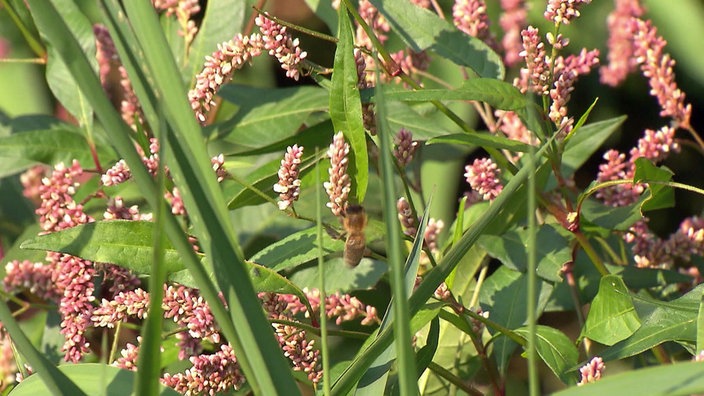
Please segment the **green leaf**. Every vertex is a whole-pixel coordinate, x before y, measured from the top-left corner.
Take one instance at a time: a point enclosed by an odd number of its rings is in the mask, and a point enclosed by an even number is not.
[[[342,131],[347,142],[350,146],[350,152],[348,172],[352,180],[352,185],[350,195],[359,203],[363,202],[368,182],[368,160],[366,140],[366,133],[363,126],[360,94],[357,85],[358,81],[356,65],[353,52],[354,41],[351,23],[345,8],[341,6],[339,10],[338,42],[335,54],[332,81],[332,88],[329,94],[329,110],[335,131]]]
[[[24,131],[0,138],[0,157],[11,157],[24,159],[53,166],[61,161],[68,166],[74,158],[86,168],[93,164],[93,158],[85,137],[74,127],[65,124],[59,125],[55,129]],[[108,150],[98,149],[98,157],[104,160],[112,157]]]
[[[654,181],[667,182],[672,180],[673,172],[664,167],[657,167],[649,160],[643,157],[641,157],[635,160],[635,166],[634,183],[638,183],[644,181],[651,181],[648,185],[646,196],[641,207],[642,212],[653,210],[673,207],[675,203],[674,189],[667,185],[651,183]]]
[[[511,111],[517,111],[525,109],[526,105],[526,98],[516,87],[506,82],[490,78],[477,78],[466,80],[461,87],[456,89],[425,89],[413,91],[391,91],[386,94],[387,99],[392,100],[419,102],[425,102],[433,100],[474,101],[484,102],[496,109]]]
[[[187,77],[193,79],[201,70],[206,56],[217,50],[217,44],[230,39],[238,33],[242,31],[242,26],[244,19],[244,13],[246,6],[242,0],[209,0],[202,21],[199,25],[197,34],[191,45],[189,50],[188,65],[190,70]]]
[[[146,221],[113,220],[89,223],[33,238],[22,243],[21,248],[26,249],[52,251],[70,254],[90,261],[116,264],[129,269],[139,274],[150,274],[153,257],[152,235],[154,223]],[[165,251],[165,263],[168,274],[184,268],[179,254],[168,242]]]
[[[54,46],[48,43],[47,50],[46,79],[50,89],[54,95],[66,109],[72,115],[82,124],[86,125],[92,121],[92,107],[76,84],[75,80]],[[97,61],[94,56],[96,52],[95,41],[92,25],[88,19],[82,12],[74,1],[68,0],[52,0],[58,11],[74,37],[79,43],[85,54],[94,54],[89,58],[93,70],[97,70]],[[35,16],[36,11],[29,7],[43,41],[47,42],[47,36],[50,35],[45,24],[42,19]]]
[[[451,24],[430,11],[417,6],[406,0],[369,0],[382,13],[392,27],[393,31],[400,35],[404,42],[416,52],[428,49],[444,57],[461,66],[468,66],[481,77],[503,79],[505,70],[501,58],[483,42],[458,30]]]
[[[21,248],[28,249],[54,251],[73,255],[91,261],[115,264],[141,275],[150,274],[153,260],[153,248],[152,239],[155,223],[147,221],[112,220],[89,223],[49,234],[38,236],[22,243]],[[305,294],[285,278],[270,269],[259,265],[245,262],[245,265],[257,292],[270,292],[298,295],[302,301],[306,301]],[[164,263],[170,281],[180,283],[190,287],[198,287],[189,272],[183,269],[184,264],[181,256],[167,239],[164,250]]]
[[[568,241],[550,225],[544,225],[539,228],[536,238],[536,257],[538,258],[537,271],[540,276],[551,281],[558,282],[562,280],[560,273],[562,266],[571,259],[571,251]],[[528,232],[524,229],[512,230],[500,236],[488,235],[483,235],[478,242],[492,257],[496,258],[509,268],[525,273],[527,257],[526,253],[528,237]]]
[[[219,95],[227,101],[238,105],[239,109],[233,118],[217,125],[214,130],[210,132],[210,139],[220,139],[233,144],[236,152],[246,152],[252,149],[261,148],[286,139],[296,134],[310,114],[327,110],[329,97],[327,91],[321,88],[307,86],[271,89],[230,84],[225,86],[219,91]]]
[[[490,276],[486,280],[480,292],[479,300],[484,311],[490,311],[490,320],[509,329],[514,329],[524,326],[527,320],[527,275],[514,271],[506,267],[502,266]],[[517,346],[515,342],[500,334],[492,331],[492,334],[498,334],[493,346],[494,356],[501,373],[505,372],[511,355]],[[536,315],[539,316],[548,300],[553,288],[546,282],[538,283],[538,297]]]
[[[351,267],[345,264],[343,259],[339,257],[329,259],[325,263],[325,284],[326,292],[331,293],[338,292],[345,293],[355,290],[359,290],[370,289],[380,280],[382,276],[388,272],[388,266],[383,262],[367,258],[363,258],[356,267]],[[319,288],[319,270],[317,266],[311,266],[302,269],[288,276],[288,277],[298,288]]]
[[[581,386],[574,386],[554,394],[556,396],[624,395],[624,393],[638,395],[658,395],[667,396],[701,394],[704,390],[704,378],[701,374],[704,367],[703,362],[689,362],[683,363],[667,364],[635,370],[610,374],[595,382]]]
[[[425,140],[450,133],[457,133],[462,132],[458,125],[449,120],[447,116],[434,108],[430,109],[420,109],[420,106],[410,106],[407,102],[391,101],[387,103],[388,122],[392,131],[397,131],[404,128],[412,132],[414,140]]]
[[[593,199],[586,199],[583,203],[580,217],[583,220],[581,226],[588,231],[599,231],[603,234],[607,234],[613,231],[626,231],[636,222],[642,219],[642,215],[639,209],[644,198],[642,197],[635,203],[627,206],[615,207],[605,205],[598,201]],[[601,230],[595,229],[594,226],[601,228]]]
[[[84,392],[89,395],[132,395],[136,376],[136,372],[118,368],[107,364],[89,363],[83,363],[81,364],[70,364],[59,366],[59,370],[75,383]],[[24,396],[45,395],[52,394],[38,375],[31,375],[16,386],[10,394],[14,396]],[[174,389],[159,384],[159,395],[180,395]]]
[[[605,361],[624,358],[635,355],[667,341],[689,342],[694,343],[697,337],[696,328],[699,307],[704,289],[704,285],[700,285],[683,296],[671,302],[665,302],[646,299],[636,296],[633,301],[637,313],[641,320],[641,326],[628,338],[603,351],[601,356]]]
[[[494,135],[487,133],[464,133],[441,136],[430,139],[426,144],[435,144],[439,143],[469,145],[468,146],[490,147],[500,149],[505,149],[514,152],[527,152],[531,149],[527,144],[498,135]]]
[[[697,324],[696,345],[696,351],[704,351],[704,297],[703,295],[699,307],[699,311],[697,317]]]
[[[614,275],[608,275],[601,278],[599,290],[592,303],[585,325],[583,335],[595,341],[610,346],[630,336],[641,326],[641,322],[635,309],[627,288],[620,276]]]
[[[268,246],[251,257],[252,261],[277,271],[291,268],[309,262],[317,257],[317,238],[316,227],[296,232],[283,239]],[[344,240],[340,239],[334,239],[327,233],[323,233],[323,250],[324,254],[328,254],[336,252],[341,252],[344,248]]]
[[[536,350],[543,361],[562,382],[566,384],[572,384],[576,382],[577,378],[572,370],[578,363],[579,353],[573,342],[564,333],[557,329],[547,326],[537,325]],[[527,340],[530,332],[526,326],[515,330],[516,333]]]
[[[563,154],[561,171],[564,177],[569,177],[587,161],[615,131],[617,131],[626,119],[626,116],[621,116],[612,119],[591,123],[583,126],[572,136],[565,146],[565,150]]]

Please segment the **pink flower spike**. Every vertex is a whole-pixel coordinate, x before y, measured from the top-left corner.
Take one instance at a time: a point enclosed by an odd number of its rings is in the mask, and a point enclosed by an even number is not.
[[[329,172],[330,180],[324,183],[324,187],[329,197],[330,201],[326,204],[335,216],[341,216],[346,210],[348,202],[348,196],[351,189],[351,182],[347,173],[349,148],[349,144],[345,142],[343,132],[338,132],[334,137],[327,154],[330,159],[331,165]]]
[[[601,379],[603,371],[605,370],[605,365],[600,357],[595,357],[588,363],[580,368],[581,379],[577,386],[580,386],[589,383],[595,382],[600,379]]]
[[[299,46],[299,40],[294,38],[287,32],[287,28],[275,22],[268,17],[268,12],[263,15],[258,15],[255,20],[256,25],[260,28],[265,49],[280,62],[282,69],[286,70],[286,76],[298,81],[300,76],[301,63],[307,56],[307,52],[301,50]]]
[[[483,158],[481,159],[475,159],[472,165],[467,165],[465,176],[467,181],[474,190],[481,194],[484,200],[491,201],[497,197],[502,190],[503,186],[498,178],[500,170],[496,164],[489,158]]]
[[[278,206],[280,210],[285,210],[295,202],[299,198],[301,181],[299,178],[301,159],[303,151],[303,146],[293,145],[295,146],[289,146],[281,162],[281,166],[278,172],[279,179],[278,183],[273,186],[274,191],[278,193],[280,198],[278,202]]]
[[[582,5],[591,3],[591,0],[549,0],[544,16],[548,20],[553,22],[556,24],[563,24],[568,25],[574,19],[580,16],[580,12],[579,9]]]

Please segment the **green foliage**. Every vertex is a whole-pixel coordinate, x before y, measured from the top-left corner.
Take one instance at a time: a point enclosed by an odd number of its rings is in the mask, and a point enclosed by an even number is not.
[[[259,11],[252,0],[202,1],[200,14],[155,12],[150,2],[101,1],[94,5],[64,0],[2,1],[2,26],[16,26],[12,45],[36,56],[48,90],[32,94],[58,103],[61,113],[9,116],[0,108],[0,273],[5,277],[0,322],[16,347],[18,367],[29,364],[36,373],[8,391],[13,394],[175,394],[159,382],[160,377],[203,374],[202,361],[215,358],[225,368],[204,392],[271,394],[508,394],[525,381],[529,390],[563,394],[598,393],[688,394],[704,392],[699,363],[663,364],[692,359],[704,346],[703,286],[697,286],[704,268],[700,209],[704,191],[684,176],[699,163],[704,147],[692,120],[638,118],[621,115],[610,91],[596,91],[595,65],[589,78],[574,69],[576,45],[599,48],[605,37],[592,26],[552,22],[530,15],[525,23],[537,26],[549,57],[543,79],[549,90],[537,93],[522,65],[505,65],[498,26],[486,40],[467,35],[449,8],[424,8],[407,0],[340,1],[337,11],[326,1],[306,0],[318,22],[285,21],[268,15],[288,28],[277,37],[249,36]],[[113,320],[86,313],[87,324],[70,341],[83,348],[79,363],[59,365],[69,345],[72,299],[78,294],[98,312],[114,307]],[[106,25],[116,49],[109,78],[99,80],[94,23]],[[367,218],[356,217],[352,208],[335,217],[321,204],[323,183],[345,167],[349,185],[326,185],[341,206],[364,205]],[[579,388],[580,367],[594,355],[624,371]],[[38,206],[38,224],[17,221],[24,183],[42,191],[25,190]],[[179,301],[178,317],[166,316],[163,284],[175,285],[193,300]],[[84,174],[57,187],[50,169],[76,160]],[[348,158],[335,165],[326,152],[334,135],[340,131],[349,147]],[[297,85],[273,84],[278,67],[301,74]],[[140,110],[125,123],[115,105],[124,100]],[[672,125],[635,142],[617,140],[663,124]],[[681,27],[659,15],[670,36],[689,42]],[[582,7],[582,18],[607,15],[609,4]],[[574,38],[574,43],[552,46],[545,33]],[[112,366],[130,356],[137,365],[136,373]],[[153,298],[128,306],[138,286]],[[240,32],[252,47],[228,48]],[[75,274],[67,262],[72,255],[87,268]],[[110,178],[122,158],[130,172]],[[42,172],[33,182],[17,175],[27,170]],[[689,54],[683,68],[694,71],[699,62]],[[673,86],[650,82],[654,95]],[[272,40],[281,40],[289,47],[269,50]],[[299,26],[325,27],[334,37]],[[575,88],[569,107],[561,107],[564,96]],[[701,12],[685,1],[675,9]],[[685,98],[680,90],[657,100]],[[319,39],[330,42],[329,54],[319,48]],[[208,116],[198,121],[192,111],[198,107]],[[411,133],[412,143],[402,141],[401,128]],[[345,260],[356,253],[362,256],[355,266]],[[676,189],[691,192],[684,205]],[[139,346],[139,356],[130,353],[127,343]],[[134,275],[134,279],[111,278],[122,272]],[[574,77],[595,79],[572,86]],[[602,153],[618,142],[621,152]],[[294,45],[309,53],[297,59]],[[192,377],[180,385],[197,388]],[[273,69],[260,60],[270,54]],[[214,99],[197,99],[206,90]],[[305,148],[294,160],[295,145]],[[548,367],[538,378],[538,363]]]

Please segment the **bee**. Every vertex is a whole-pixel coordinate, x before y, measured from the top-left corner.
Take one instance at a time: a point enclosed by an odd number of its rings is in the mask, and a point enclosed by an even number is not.
[[[349,205],[346,210],[342,218],[343,228],[345,229],[347,236],[344,249],[343,258],[345,263],[351,267],[356,267],[359,263],[364,255],[366,250],[366,242],[364,230],[367,223],[367,217],[364,208],[359,205]]]

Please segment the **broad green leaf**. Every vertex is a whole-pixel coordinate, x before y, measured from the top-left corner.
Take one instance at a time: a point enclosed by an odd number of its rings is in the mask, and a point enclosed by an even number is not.
[[[112,220],[88,223],[28,240],[21,245],[23,249],[47,250],[69,254],[96,262],[109,263],[121,266],[141,275],[150,274],[153,257],[152,237],[154,230],[154,223],[147,221]],[[305,295],[284,277],[265,267],[250,263],[245,263],[246,267],[257,292],[272,292],[298,295],[302,301],[306,301]],[[169,280],[191,287],[197,287],[190,274],[185,268],[181,256],[167,240],[164,250],[164,262]]]
[[[524,326],[527,320],[527,302],[526,298],[528,285],[526,275],[502,266],[490,276],[486,280],[480,292],[479,298],[483,311],[490,311],[490,320],[509,329],[514,329]],[[494,335],[498,335],[493,344],[493,353],[499,369],[503,373],[507,369],[510,356],[517,346],[515,342],[504,336],[489,330]],[[536,315],[539,316],[548,300],[553,288],[550,284],[541,281],[538,285],[538,297]]]
[[[587,161],[601,146],[623,123],[626,119],[625,115],[611,119],[592,123],[582,126],[571,138],[565,146],[565,150],[563,154],[561,172],[564,177],[569,177]]]
[[[341,6],[339,10],[338,42],[335,54],[332,81],[332,88],[329,94],[329,109],[335,132],[342,131],[350,149],[348,172],[352,181],[352,185],[350,194],[358,204],[362,202],[366,193],[368,181],[368,160],[366,138],[366,134],[363,124],[360,94],[357,85],[358,81],[356,65],[353,52],[354,41],[350,20],[345,7]]]
[[[568,241],[550,225],[544,225],[539,228],[536,238],[536,256],[538,260],[537,272],[542,278],[559,283],[562,279],[560,273],[562,266],[571,259],[571,250]],[[519,230],[512,230],[500,236],[490,235],[483,235],[478,242],[492,257],[496,258],[509,268],[525,273],[527,256],[526,252],[528,235],[527,230],[521,229]]]
[[[572,384],[576,382],[575,372],[571,371],[578,363],[579,353],[573,342],[564,333],[557,329],[548,326],[538,325],[536,337],[536,350],[543,361],[562,382],[566,384]],[[524,327],[515,330],[516,333],[527,340],[529,336],[528,328]]]
[[[627,288],[620,276],[614,275],[603,276],[600,282],[599,291],[593,301],[585,325],[583,335],[597,342],[610,346],[630,336],[641,326],[641,322],[635,309]]]
[[[704,390],[704,378],[701,374],[704,369],[704,362],[688,362],[684,363],[667,364],[635,370],[609,374],[597,381],[583,386],[574,386],[554,394],[554,396],[565,396],[622,395],[626,393],[636,395],[658,395],[667,396],[701,394]]]
[[[322,88],[306,86],[272,89],[230,84],[223,87],[219,93],[224,99],[239,106],[238,110],[234,117],[217,125],[214,130],[210,132],[210,139],[221,139],[232,144],[236,152],[241,152],[264,147],[288,138],[296,134],[311,113],[326,111],[328,106],[328,92]]]
[[[697,324],[696,345],[696,351],[704,351],[704,296],[703,296],[699,306],[699,309],[697,319]]]
[[[288,146],[298,145],[302,146],[313,153],[316,147],[323,151],[325,151],[332,141],[333,131],[332,122],[328,119],[305,129],[296,134],[284,139],[257,149],[249,149],[239,152],[232,152],[227,154],[236,157],[244,156],[247,157],[271,153],[280,153],[282,157]],[[217,147],[221,151],[222,141],[214,141],[213,145]],[[238,148],[232,147],[236,150]]]
[[[480,40],[465,34],[446,21],[430,11],[414,5],[409,0],[369,0],[373,5],[381,12],[391,25],[394,32],[400,35],[406,44],[416,52],[428,49],[444,57],[461,66],[468,66],[481,77],[504,79],[504,67],[501,58],[490,47]]]
[[[241,0],[209,0],[202,21],[199,25],[197,34],[190,47],[188,60],[189,78],[194,78],[201,70],[206,56],[217,50],[217,44],[228,40],[232,38],[238,33],[242,31],[242,26],[244,19],[245,3]]]
[[[54,251],[73,255],[91,261],[117,264],[140,274],[149,274],[151,270],[152,256],[152,241],[153,223],[146,221],[113,220],[88,223],[49,234],[38,236],[22,243],[21,248],[26,249]],[[165,264],[168,274],[184,268],[178,253],[168,242],[165,251]]]
[[[345,264],[341,257],[333,257],[325,262],[325,284],[326,292],[331,293],[337,292],[346,293],[355,290],[371,289],[388,271],[388,266],[383,262],[367,258],[363,258],[356,267],[351,267]],[[291,282],[301,289],[308,288],[308,289],[319,288],[319,270],[317,266],[310,266],[299,270],[288,276]]]
[[[641,322],[641,326],[628,338],[604,350],[601,356],[605,361],[624,358],[635,355],[667,341],[688,342],[692,343],[696,342],[696,329],[699,307],[704,289],[704,285],[700,285],[676,300],[668,302],[649,300],[635,296],[633,302]]]
[[[38,130],[21,132],[0,138],[0,157],[27,160],[45,164],[52,166],[60,162],[65,163],[68,167],[73,159],[77,160],[85,167],[93,166],[93,158],[85,137],[74,127],[65,125],[56,129],[44,130]],[[106,160],[112,156],[107,150],[98,149],[98,157]]]
[[[53,46],[49,44],[47,50],[46,79],[50,89],[59,102],[82,124],[88,125],[92,120],[92,110],[90,104],[80,90],[66,65]],[[58,11],[74,37],[79,43],[85,54],[91,54],[90,61],[93,70],[97,70],[97,61],[95,57],[96,50],[92,24],[82,12],[74,1],[66,0],[52,0]],[[49,34],[43,20],[35,17],[35,23],[44,41],[48,41],[46,36]],[[29,7],[34,16],[35,10]]]
[[[458,125],[448,119],[446,115],[434,108],[429,109],[427,108],[421,109],[420,106],[412,106],[408,103],[396,101],[389,101],[387,104],[387,111],[388,115],[387,120],[392,131],[397,131],[404,128],[412,132],[414,140],[424,140],[443,135],[462,132]]]
[[[75,383],[84,392],[89,395],[132,395],[136,373],[132,371],[118,368],[111,365],[94,363],[82,363],[80,364],[68,364],[59,366],[59,370]],[[45,395],[52,394],[38,375],[31,375],[16,386],[10,394],[14,396],[24,396]],[[159,395],[179,395],[179,393],[172,389],[163,385],[159,385]]]
[[[587,199],[583,202],[580,217],[582,219],[581,226],[587,231],[598,232],[605,235],[613,231],[626,231],[636,222],[642,219],[642,215],[639,210],[644,199],[642,196],[636,203],[626,206],[616,207],[608,206],[594,199]]]
[[[309,262],[318,257],[317,248],[317,233],[315,227],[296,232],[285,238],[268,246],[251,257],[251,261],[270,268],[276,271],[287,269]],[[327,233],[323,233],[323,250],[324,254],[328,254],[336,252],[341,252],[344,248],[344,239],[334,239]]]
[[[471,146],[490,147],[500,149],[505,149],[514,152],[527,152],[531,149],[527,144],[498,135],[486,133],[473,132],[475,133],[466,133],[446,135],[433,138],[426,143],[429,144],[443,143],[450,144],[458,144]]]
[[[674,191],[672,187],[660,184],[649,183],[645,199],[642,204],[641,209],[642,212],[653,210],[673,207],[675,203]],[[666,182],[672,181],[673,172],[664,167],[656,167],[646,158],[641,157],[635,160],[635,173],[633,179],[635,184],[644,180]]]
[[[511,111],[518,111],[526,108],[526,98],[516,87],[506,82],[490,78],[476,78],[467,80],[463,83],[462,87],[455,89],[425,89],[413,91],[391,91],[386,95],[389,100],[394,100],[416,102],[424,102],[433,100],[476,101],[487,103],[496,109]]]

